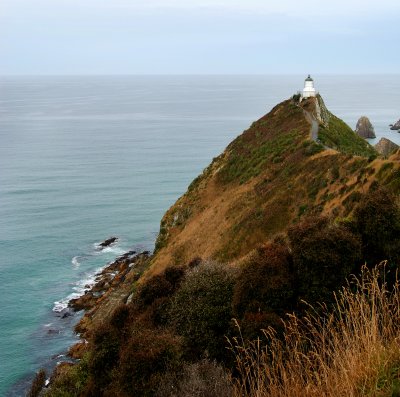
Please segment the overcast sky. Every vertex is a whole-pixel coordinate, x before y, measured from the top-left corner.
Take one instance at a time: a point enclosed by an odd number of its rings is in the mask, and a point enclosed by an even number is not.
[[[138,0],[0,0],[0,74],[233,74],[308,73],[398,73],[400,69],[400,0],[332,0],[326,2],[319,0]]]

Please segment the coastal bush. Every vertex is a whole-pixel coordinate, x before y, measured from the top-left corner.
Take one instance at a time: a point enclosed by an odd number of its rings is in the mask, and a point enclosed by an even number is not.
[[[139,305],[143,307],[149,306],[152,303],[157,299],[172,294],[172,285],[166,279],[163,275],[155,275],[142,285],[138,291],[136,302]]]
[[[116,382],[127,395],[150,396],[154,395],[159,385],[159,381],[161,377],[168,369],[172,370],[180,365],[181,353],[181,339],[168,331],[154,330],[147,329],[140,332],[135,333],[121,350],[120,360],[118,370],[115,374],[116,378]]]
[[[399,206],[396,202],[396,197],[388,191],[379,188],[363,196],[358,207],[354,210],[354,221],[357,232],[361,235],[363,247],[363,256],[370,265],[375,265],[384,260],[388,260],[392,264],[399,265],[400,255],[400,210]]]
[[[293,272],[292,259],[288,249],[285,245],[276,243],[269,243],[256,249],[247,262],[241,269],[238,276],[234,291],[233,300],[233,309],[235,317],[242,318],[246,312],[255,313],[274,311],[280,313],[291,308],[294,294],[293,285]]]
[[[56,368],[56,376],[52,377],[51,388],[45,390],[44,395],[46,397],[76,397],[97,395],[95,394],[88,393],[90,380],[89,379],[89,364],[88,355],[85,355],[81,361],[78,364],[65,366],[61,368],[62,364]]]
[[[205,354],[214,359],[222,359],[226,356],[225,341],[225,335],[229,332],[232,315],[231,304],[235,279],[235,274],[234,270],[216,263],[204,262],[198,266],[188,271],[180,287],[176,292],[172,300],[168,314],[169,322],[175,329],[177,333],[183,336],[185,344],[186,352],[190,358],[197,359]]]
[[[171,266],[166,268],[164,272],[159,275],[153,276],[138,288],[135,298],[130,306],[131,310],[130,320],[133,328],[144,328],[162,326],[166,325],[168,315],[167,314],[171,298],[179,286],[185,273],[184,267]]]
[[[283,313],[277,314],[277,312],[270,310],[262,312],[245,312],[241,319],[234,319],[240,327],[241,337],[245,340],[251,341],[259,339],[261,340],[264,339],[263,330],[273,328],[279,335],[283,329]],[[237,331],[237,327],[233,332],[234,335]]]
[[[110,321],[110,325],[115,328],[119,330],[122,330],[125,326],[129,317],[130,313],[129,307],[128,306],[124,304],[120,304],[114,311],[111,316]]]
[[[216,362],[207,359],[203,359],[194,363],[185,363],[182,368],[178,373],[167,372],[161,379],[160,384],[156,393],[156,397],[232,397],[232,389],[230,377],[223,367]]]
[[[299,103],[301,96],[301,94],[299,93],[295,94],[292,97],[293,102],[297,104],[298,103]]]
[[[142,285],[137,292],[135,302],[139,307],[143,308],[152,304],[157,299],[172,295],[179,286],[181,280],[185,272],[183,268],[179,267],[168,267],[162,274],[153,276]]]
[[[42,369],[38,372],[37,372],[31,386],[30,390],[27,395],[27,397],[35,397],[39,396],[45,384],[46,379],[46,375],[45,371]]]
[[[95,328],[92,340],[92,347],[88,365],[89,365],[89,372],[92,378],[95,382],[97,388],[101,390],[110,382],[112,374],[111,373],[112,369],[118,364],[120,344],[121,342],[119,332],[119,330],[109,324],[111,323],[104,323],[96,328]]]
[[[310,217],[289,228],[288,235],[292,252],[295,277],[298,284],[300,297],[311,303],[332,301],[332,293],[343,285],[345,279],[356,267],[359,263],[361,258],[361,243],[359,237],[341,225],[330,223],[329,219],[324,217]]]

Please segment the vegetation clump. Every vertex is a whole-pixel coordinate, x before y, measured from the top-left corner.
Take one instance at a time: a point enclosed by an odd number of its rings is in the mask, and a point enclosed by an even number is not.
[[[269,243],[258,248],[241,269],[235,287],[233,301],[233,307],[236,318],[241,318],[247,313],[258,313],[262,312],[275,311],[282,314],[292,306],[294,294],[293,287],[293,272],[292,257],[288,249],[285,245],[277,243]]]
[[[36,375],[32,383],[30,390],[27,395],[27,397],[38,397],[40,394],[42,390],[45,385],[46,378],[46,374],[44,370],[42,368]]]
[[[396,200],[396,196],[388,191],[383,189],[378,189],[365,196],[356,209],[354,213],[354,226],[357,232],[360,234],[363,246],[363,255],[366,261],[371,265],[373,265],[384,259],[389,261],[389,265],[398,265],[400,258],[400,210]]]
[[[180,287],[175,294],[168,312],[169,322],[178,334],[182,336],[188,348],[190,358],[201,358],[204,354],[213,359],[222,359],[226,356],[225,337],[230,327],[232,316],[232,309],[231,304],[235,280],[235,271],[219,264],[206,261],[188,272]]]
[[[180,355],[181,357],[180,340],[177,336],[166,331],[148,330],[144,330],[135,334],[124,347],[121,352],[119,369],[117,377],[118,381],[127,395],[152,396],[158,388],[160,376],[167,371],[167,369],[179,365]]]
[[[179,373],[168,373],[162,378],[156,396],[158,397],[232,397],[233,388],[231,382],[231,378],[225,369],[215,361],[211,361],[207,358],[194,363],[185,363]]]
[[[346,277],[355,269],[361,258],[361,243],[359,238],[349,230],[339,225],[330,222],[328,218],[322,217],[309,217],[289,229],[288,235],[293,256],[295,279],[298,284],[300,297],[310,302],[325,302],[331,299],[333,291],[343,284]]]

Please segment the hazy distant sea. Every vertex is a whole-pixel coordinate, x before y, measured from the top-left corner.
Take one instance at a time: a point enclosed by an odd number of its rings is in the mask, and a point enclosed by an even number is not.
[[[63,359],[63,355],[75,338],[71,329],[77,317],[61,318],[59,312],[72,294],[79,293],[95,271],[119,254],[131,248],[152,249],[161,216],[184,191],[189,183],[235,137],[276,104],[302,88],[304,76],[135,76],[125,77],[0,77],[0,391],[0,395],[21,396],[35,370],[43,366],[47,367]],[[400,144],[400,134],[389,130],[388,125],[400,119],[400,75],[388,76],[315,76],[315,82],[329,109],[354,127],[360,115],[367,115],[375,127],[378,138],[385,136]],[[114,234],[121,239],[118,245],[101,253],[95,249],[95,244]]]

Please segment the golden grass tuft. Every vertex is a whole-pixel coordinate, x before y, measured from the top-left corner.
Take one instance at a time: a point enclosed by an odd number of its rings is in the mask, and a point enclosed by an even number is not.
[[[285,331],[283,339],[278,337],[272,329],[264,330],[267,344],[261,344],[260,340],[250,343],[238,338],[230,341],[231,347],[235,354],[239,376],[234,381],[234,396],[304,397],[400,396],[400,290],[398,282],[390,289],[382,278],[385,268],[384,263],[371,270],[364,267],[360,277],[354,277],[348,285],[337,294],[334,308],[329,310],[323,306],[310,310],[311,314],[302,318],[292,314],[285,323]]]

